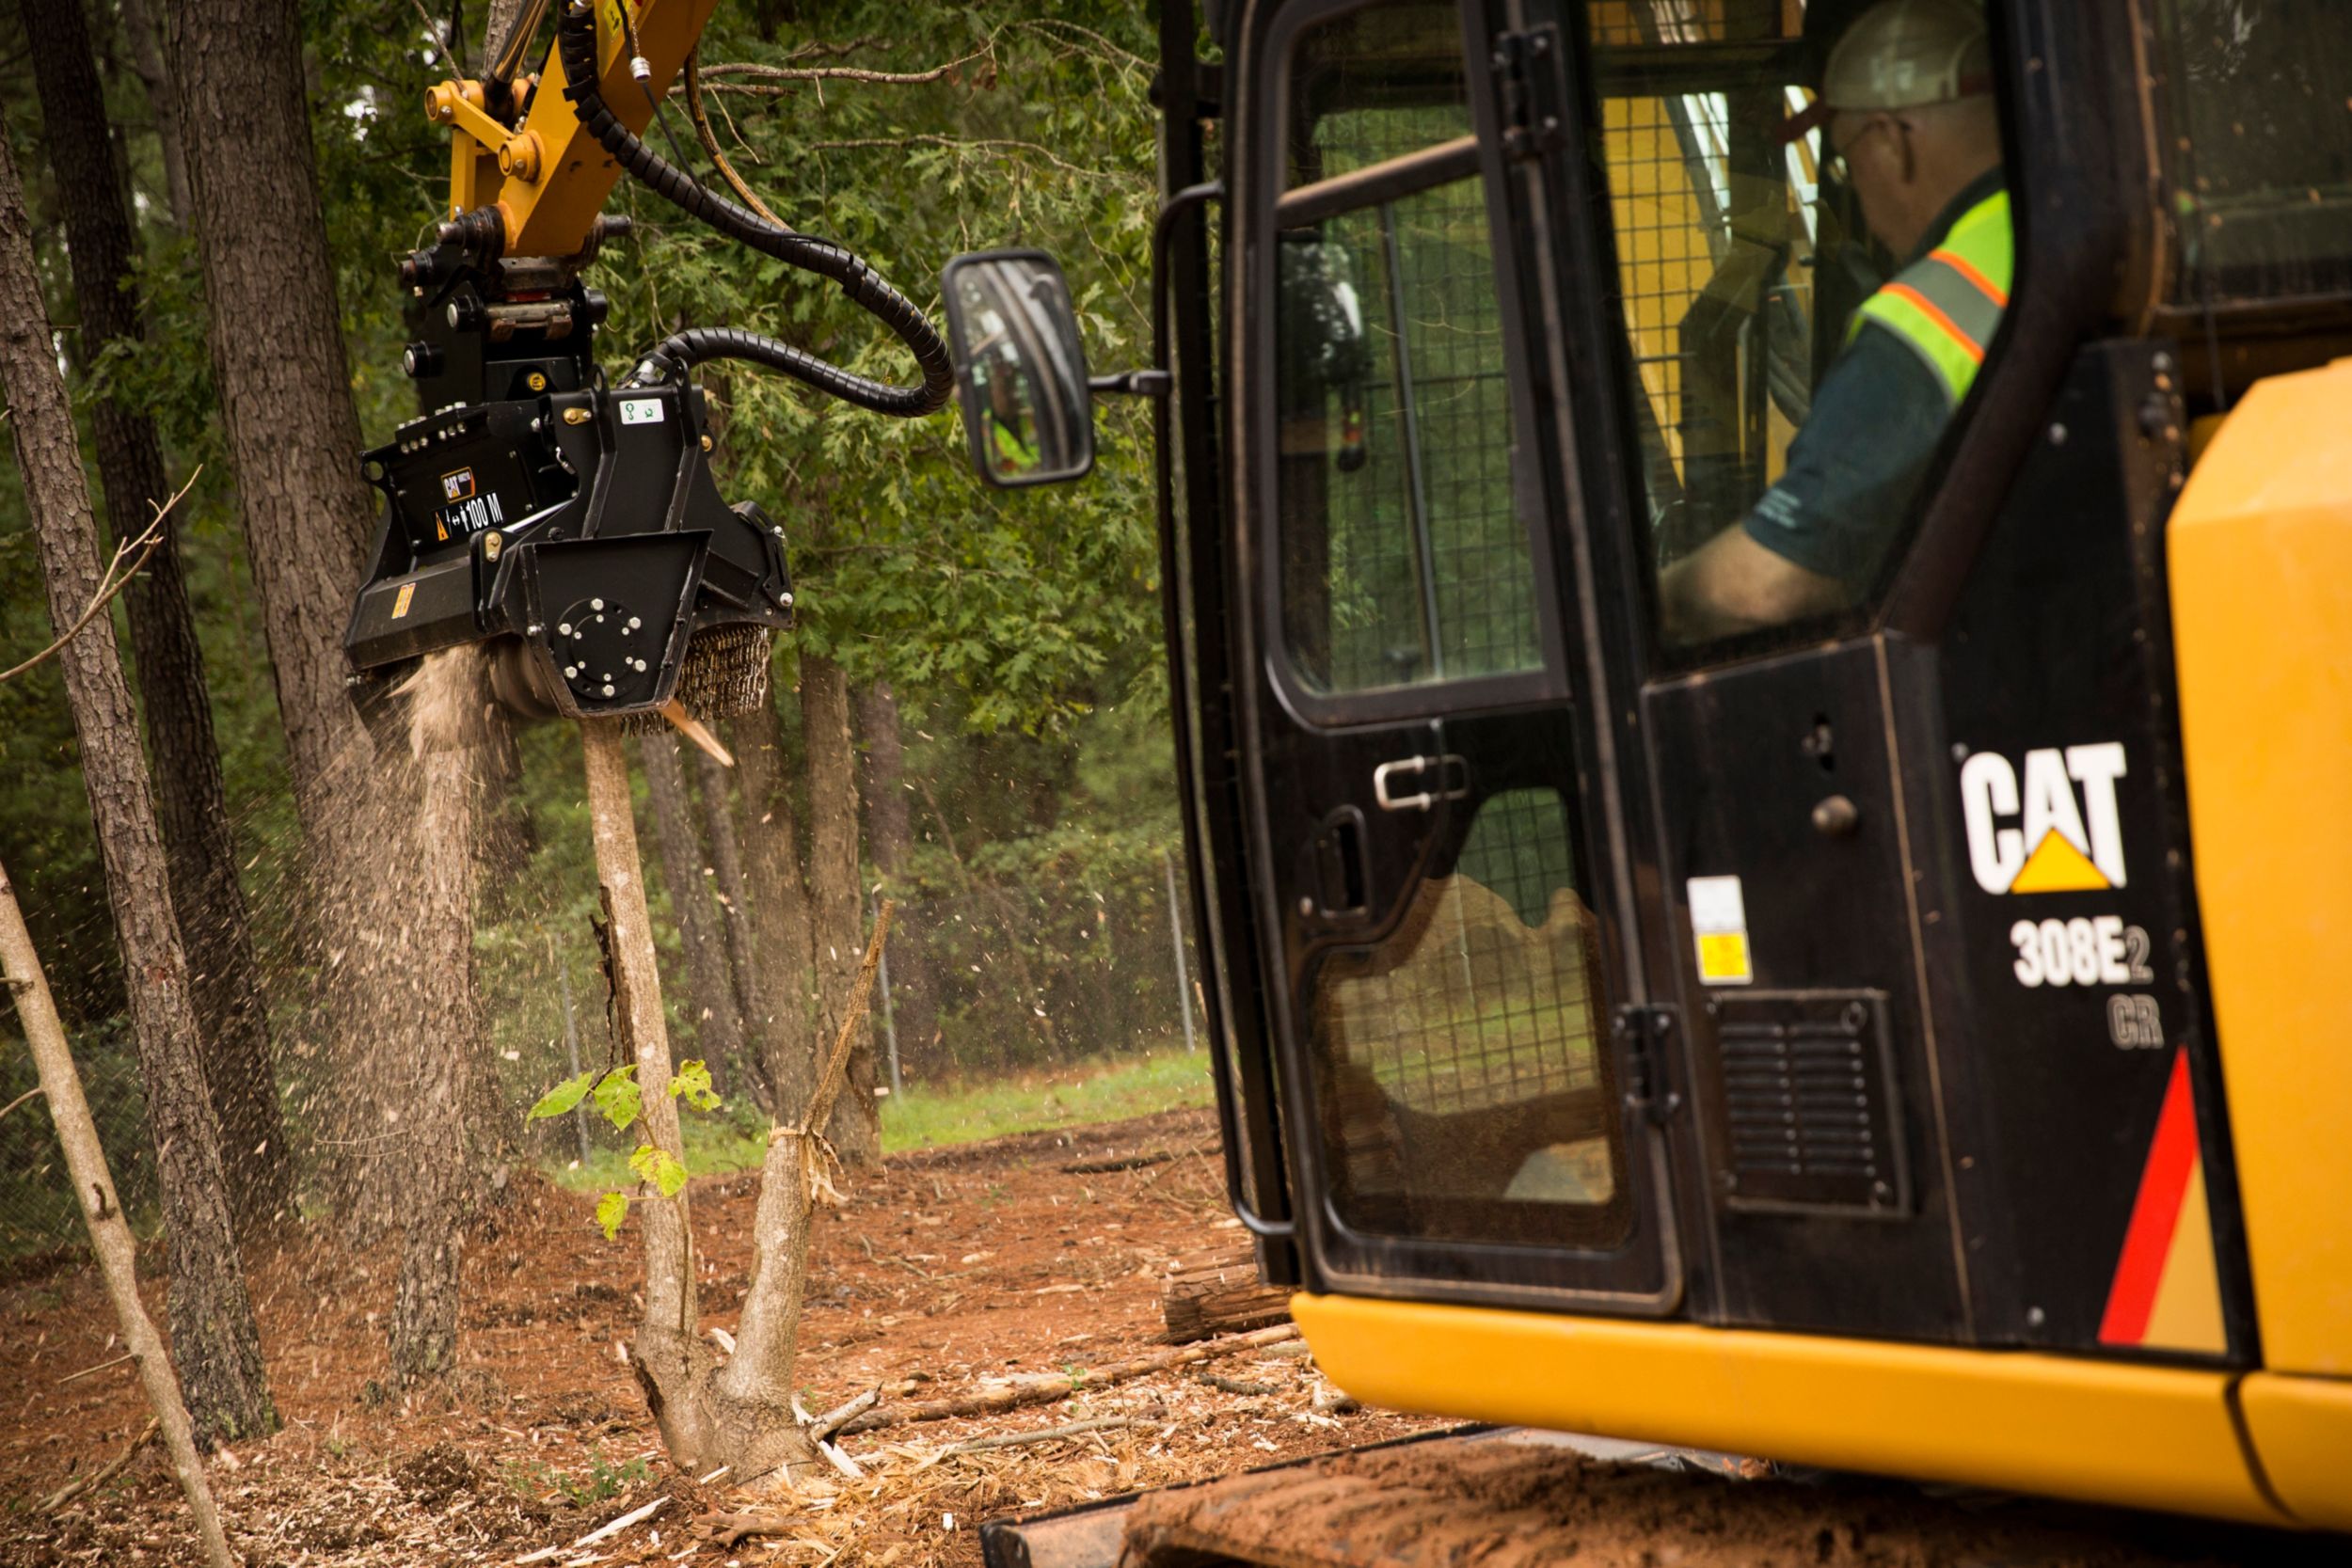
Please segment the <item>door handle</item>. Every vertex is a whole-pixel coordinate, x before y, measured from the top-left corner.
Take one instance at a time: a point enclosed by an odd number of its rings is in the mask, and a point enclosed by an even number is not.
[[[1445,753],[1435,756],[1418,756],[1383,762],[1375,767],[1373,777],[1375,797],[1381,809],[1391,812],[1430,809],[1440,800],[1460,800],[1470,794],[1470,772],[1466,759],[1455,753]],[[1408,778],[1423,784],[1422,793],[1402,796],[1391,789],[1392,781]],[[1437,773],[1435,789],[1427,788],[1429,773]]]

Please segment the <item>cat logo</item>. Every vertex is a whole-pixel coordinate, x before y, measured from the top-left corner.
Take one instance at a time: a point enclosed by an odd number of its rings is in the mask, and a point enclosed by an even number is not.
[[[1979,885],[1991,895],[2121,890],[2127,879],[2115,784],[2128,770],[2123,745],[2109,742],[2026,751],[2021,773],[2006,756],[1988,752],[1969,754],[1960,771],[1960,788],[1972,869]]]
[[[463,467],[441,476],[445,501],[453,502],[467,499],[476,494],[476,483],[473,471],[470,467]]]

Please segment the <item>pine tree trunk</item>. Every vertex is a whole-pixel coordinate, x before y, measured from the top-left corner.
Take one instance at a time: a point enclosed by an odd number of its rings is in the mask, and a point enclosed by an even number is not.
[[[171,891],[191,971],[193,999],[237,1223],[245,1235],[290,1208],[293,1180],[246,903],[240,881],[198,636],[175,538],[167,537],[144,575],[124,595],[153,768]],[[138,344],[146,334],[132,284],[137,245],[125,189],[112,151],[101,81],[82,8],[51,0],[21,0],[58,188],[82,330],[71,359],[87,366],[111,343]],[[135,537],[171,493],[152,420],[109,399],[94,405],[92,424],[106,510],[118,540]]]
[[[417,973],[399,939],[434,920],[429,879],[384,875],[434,849],[414,837],[443,831],[418,818],[420,777],[396,752],[408,737],[388,714],[382,752],[348,695],[342,639],[375,507],[356,462],[361,447],[317,187],[296,0],[179,0],[167,12],[167,50],[189,167],[213,366],[308,861],[302,881],[326,979],[322,1021],[334,1074],[324,1091],[330,1114],[327,1187],[350,1243],[362,1246],[406,1221],[421,1197],[409,1190],[424,1170],[394,1090],[417,1067],[406,1031]]]
[[[738,763],[745,811],[743,832],[751,895],[749,901],[763,990],[748,999],[747,1017],[781,1116],[807,1103],[818,1066],[809,912],[778,721],[772,694],[770,701],[727,726]]]
[[[820,656],[803,655],[802,701],[810,784],[810,847],[808,882],[819,1000],[818,1038],[830,1042],[845,1016],[864,939],[855,750],[850,735],[849,688],[840,666]],[[847,1164],[866,1167],[881,1161],[875,1055],[870,1036],[853,1045],[846,1085],[831,1119],[828,1134]]]
[[[902,1053],[928,1053],[937,1035],[934,991],[920,926],[914,916],[910,885],[913,830],[898,705],[888,682],[877,682],[860,694],[858,719],[865,752],[864,794],[867,840],[875,865],[884,881],[888,895],[901,901],[889,943],[890,997]]]
[[[685,956],[698,1046],[706,1061],[736,1068],[744,1058],[741,1021],[725,946],[718,929],[719,912],[707,876],[676,743],[668,732],[641,735],[639,744],[663,872]],[[743,1085],[763,1094],[764,1084]],[[723,1084],[723,1092],[734,1092],[736,1085]]]
[[[102,849],[147,1097],[148,1126],[155,1146],[167,1245],[172,1347],[200,1442],[258,1436],[277,1425],[225,1191],[218,1126],[206,1087],[186,962],[176,924],[137,721],[108,618],[93,619],[58,655],[79,741],[80,762]],[[8,425],[39,547],[52,618],[61,633],[74,624],[96,594],[100,578],[98,539],[65,388],[57,372],[48,316],[40,295],[21,181],[0,126],[0,383],[11,413]]]
[[[177,103],[165,62],[159,34],[148,0],[120,0],[119,7],[133,68],[141,80],[154,115],[166,177],[167,196],[172,226],[184,230],[194,208]]]
[[[330,878],[344,866],[337,795],[364,787],[371,744],[345,690],[342,638],[374,508],[358,465],[362,441],[351,391],[305,99],[305,77],[295,0],[182,0],[167,10],[168,61],[177,90],[207,300],[209,346],[306,844]]]

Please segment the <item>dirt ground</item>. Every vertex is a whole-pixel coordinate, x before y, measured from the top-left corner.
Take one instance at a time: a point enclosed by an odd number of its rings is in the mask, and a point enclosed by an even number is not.
[[[815,1484],[791,1510],[792,1530],[724,1547],[697,1517],[727,1509],[725,1494],[671,1471],[620,1347],[632,1336],[643,1260],[634,1224],[608,1243],[591,1221],[590,1201],[537,1181],[485,1220],[467,1246],[461,1367],[445,1392],[387,1400],[384,1324],[398,1260],[393,1245],[353,1256],[325,1234],[248,1260],[282,1432],[215,1454],[210,1474],[233,1543],[255,1567],[507,1561],[575,1540],[657,1497],[668,1499],[642,1524],[547,1563],[977,1563],[977,1524],[1015,1509],[1071,1502],[1399,1435],[1430,1424],[1391,1414],[1314,1409],[1321,1380],[1303,1355],[1246,1354],[992,1417],[891,1427],[843,1440],[868,1478]],[[879,1174],[842,1180],[847,1206],[819,1219],[801,1364],[804,1403],[819,1412],[875,1384],[922,1378],[916,1400],[976,1392],[990,1380],[1112,1364],[1156,1349],[1161,1285],[1173,1259],[1236,1243],[1207,1112],[1185,1112],[892,1158]],[[182,1500],[154,1444],[102,1487],[45,1515],[38,1500],[120,1452],[148,1418],[128,1364],[72,1377],[119,1354],[96,1271],[77,1266],[0,1284],[0,1568],[57,1564],[177,1565],[199,1560]],[[706,1325],[730,1329],[747,1276],[755,1176],[698,1180],[691,1191]],[[1110,1416],[1135,1423],[1043,1444],[940,1458],[949,1443]],[[1126,1170],[1069,1173],[1062,1167],[1166,1152],[1179,1156]],[[157,1321],[164,1321],[160,1248],[140,1258]]]

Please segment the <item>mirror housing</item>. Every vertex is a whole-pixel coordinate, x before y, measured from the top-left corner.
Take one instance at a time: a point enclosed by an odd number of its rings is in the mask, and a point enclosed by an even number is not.
[[[1079,479],[1090,471],[1095,457],[1091,403],[1082,341],[1067,283],[1056,261],[1040,250],[1015,249],[963,254],[951,260],[943,271],[943,289],[970,461],[983,479],[998,487],[1021,487]]]

